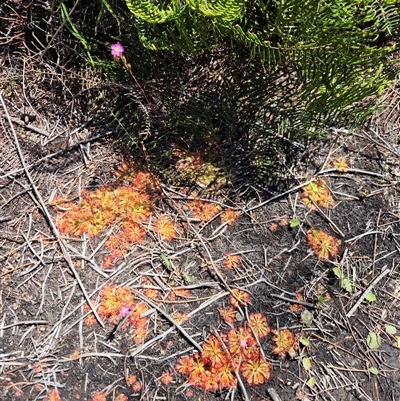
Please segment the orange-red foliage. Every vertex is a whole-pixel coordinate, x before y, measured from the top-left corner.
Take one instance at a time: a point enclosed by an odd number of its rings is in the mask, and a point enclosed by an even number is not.
[[[206,391],[221,389],[235,389],[237,385],[237,380],[235,372],[240,371],[248,383],[252,385],[261,384],[270,378],[269,364],[261,355],[258,343],[255,338],[250,328],[240,327],[237,329],[231,328],[226,336],[223,332],[217,337],[213,335],[209,335],[206,341],[202,346],[202,351],[201,353],[183,357],[178,360],[175,366],[176,371],[181,374],[188,376],[188,382],[192,385],[201,388]],[[253,320],[259,320],[264,327],[266,321],[257,315]]]
[[[236,255],[233,255],[228,253],[225,257],[224,261],[222,263],[223,266],[228,269],[231,269],[238,266],[240,262],[240,258]]]
[[[308,208],[312,210],[316,210],[316,205],[321,206],[319,207],[327,208],[334,205],[335,203],[332,197],[329,193],[326,183],[322,178],[318,178],[302,188],[301,193],[301,200]]]
[[[148,194],[143,191],[151,186],[152,180],[150,174],[138,172],[133,174],[127,164],[123,164],[116,174],[118,186],[104,186],[91,191],[84,192],[81,201],[76,204],[57,198],[52,202],[58,212],[56,224],[61,233],[73,236],[78,236],[85,234],[94,237],[105,231],[110,226],[116,227],[115,233],[108,238],[105,244],[108,253],[103,259],[103,268],[109,268],[120,258],[126,254],[128,248],[131,244],[142,241],[146,232],[141,228],[140,224],[149,218],[153,207]],[[122,181],[128,182],[129,186],[120,185]]]
[[[348,170],[349,168],[346,159],[342,157],[343,158],[338,158],[333,160],[332,163],[333,167],[335,167],[339,172],[346,173]]]
[[[189,202],[188,206],[192,208],[192,211],[194,218],[198,219],[201,221],[208,221],[212,219],[221,211],[221,207],[218,205],[214,203],[197,200],[196,200]]]
[[[142,172],[137,170],[133,164],[128,162],[123,162],[116,170],[114,174],[116,179],[118,183],[123,184],[124,182],[129,184],[139,191],[148,190],[153,188],[154,184],[154,180],[151,174]]]
[[[147,307],[144,303],[137,303],[130,291],[128,287],[124,286],[118,287],[115,285],[110,285],[103,288],[99,293],[100,299],[99,305],[97,311],[100,317],[107,320],[110,324],[115,324],[124,318],[128,316],[127,324],[131,324],[135,330],[134,331],[134,341],[137,343],[141,343],[147,335],[147,325],[148,321],[146,317],[140,316],[149,309]],[[90,310],[86,304],[83,310]],[[89,315],[92,319],[88,322],[91,323],[94,317],[93,315]]]
[[[166,216],[162,216],[160,217],[154,221],[153,230],[160,235],[161,239],[165,241],[170,241],[176,237],[176,230],[174,225],[170,219]]]
[[[134,384],[137,380],[136,376],[132,374],[129,374],[126,378],[126,382],[129,386],[130,385]]]
[[[270,327],[269,327],[267,318],[262,314],[260,313],[252,313],[254,314],[250,314],[248,324],[251,329],[258,339],[262,339],[268,335],[270,331]]]
[[[143,289],[143,293],[147,298],[151,299],[155,299],[154,300],[158,298],[158,290],[154,288],[145,288]],[[141,279],[141,285],[143,285],[145,287],[150,287],[154,286],[153,284],[148,277],[144,276]]]
[[[291,348],[296,348],[295,341],[293,334],[287,329],[280,330],[270,330],[273,335],[272,340],[275,344],[272,350],[272,352],[282,358],[284,358]]]
[[[175,322],[177,322],[179,324],[186,322],[188,319],[188,315],[184,313],[179,312],[175,312],[171,314],[171,316]]]
[[[126,307],[131,310],[136,306],[136,302],[128,287],[123,286],[119,287],[115,285],[111,285],[103,288],[100,292],[100,303],[97,310],[98,313],[101,318],[107,318],[110,322],[115,324],[121,319],[121,315],[119,313],[122,307]]]
[[[175,295],[179,297],[185,298],[189,298],[191,294],[190,295],[190,290],[181,288],[172,288],[171,291]]]
[[[223,212],[222,212],[220,217],[221,219],[221,223],[225,223],[230,226],[235,222],[239,214],[239,212],[231,209],[228,209]]]
[[[241,306],[242,306],[249,303],[250,301],[250,297],[248,293],[244,291],[235,288],[231,290],[233,291],[232,292],[235,296],[235,297],[231,294],[229,297],[229,301],[230,305],[236,308],[240,305]]]
[[[58,390],[55,388],[50,390],[47,397],[46,396],[46,401],[61,401],[61,399]]]
[[[91,401],[106,401],[106,397],[104,393],[102,392],[95,392]]]
[[[232,307],[228,307],[226,308],[222,308],[218,309],[219,312],[221,316],[227,324],[232,325],[236,319],[236,315],[237,311]]]
[[[131,387],[134,392],[138,392],[141,391],[142,387],[142,384],[138,381],[136,381]]]
[[[173,380],[173,376],[170,372],[166,372],[166,371],[162,373],[160,380],[164,386],[168,386]]]
[[[306,237],[306,239],[314,253],[317,255],[320,260],[327,260],[332,257],[336,256],[338,252],[338,247],[340,244],[340,240],[336,240],[335,238],[323,231],[317,228],[313,227],[308,230]]]
[[[251,385],[260,385],[270,379],[270,363],[262,358],[250,360],[244,362],[240,367],[240,371],[248,384]]]
[[[126,378],[126,382],[130,387],[131,385],[132,390],[138,392],[136,391],[140,391],[142,387],[141,383],[138,381],[136,376],[132,374],[129,374]]]
[[[289,310],[293,312],[298,312],[302,307],[302,305],[300,304],[294,303],[289,305]],[[300,301],[303,301],[304,299],[301,293],[297,292],[295,295],[296,299]]]

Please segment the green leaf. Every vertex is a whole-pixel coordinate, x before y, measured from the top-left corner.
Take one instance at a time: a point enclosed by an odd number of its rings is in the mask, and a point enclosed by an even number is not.
[[[368,369],[369,372],[374,375],[378,375],[379,373],[378,369],[374,367],[372,367]]]
[[[396,341],[392,343],[392,346],[396,348],[399,348],[400,350],[400,336],[395,336],[396,340]]]
[[[342,275],[341,271],[339,267],[334,267],[332,270],[336,277],[340,279],[342,276]]]
[[[288,352],[289,357],[293,359],[294,358],[298,355],[297,354],[296,350],[292,347],[291,347]]]
[[[308,339],[304,337],[301,337],[299,340],[299,341],[302,345],[306,347],[309,346],[310,343]]]
[[[341,285],[341,287],[347,291],[348,292],[352,292],[352,284],[351,280],[347,278],[343,278]]]
[[[163,254],[161,254],[161,257],[164,264],[168,270],[173,271],[173,269],[171,261]]]
[[[367,346],[371,349],[378,349],[381,345],[382,340],[380,336],[374,332],[369,332],[369,333],[366,340],[367,342]]]
[[[395,335],[397,330],[396,329],[394,326],[390,325],[385,325],[385,331],[389,334]]]
[[[314,387],[316,383],[316,381],[314,377],[310,377],[306,384],[310,387]]]
[[[181,274],[183,278],[186,283],[190,283],[191,281],[191,279],[189,275],[184,271],[182,271]]]
[[[301,313],[301,317],[300,319],[301,323],[308,327],[310,327],[312,324],[313,317],[311,312],[307,310],[305,310]]]
[[[365,296],[365,300],[369,301],[367,302],[372,302],[376,301],[376,296],[371,292],[367,293]]]
[[[312,365],[311,366],[311,362],[309,358],[306,357],[302,359],[302,363],[303,367],[306,371],[309,371],[310,370]]]
[[[297,219],[293,218],[294,219],[291,219],[289,224],[291,228],[293,228],[297,227],[300,223],[301,222]]]

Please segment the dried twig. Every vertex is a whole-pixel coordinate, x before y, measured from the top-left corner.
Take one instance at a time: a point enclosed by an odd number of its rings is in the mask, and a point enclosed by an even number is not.
[[[136,291],[134,291],[136,294],[140,299],[148,304],[162,315],[171,323],[172,323],[185,338],[200,352],[202,352],[202,348],[186,331],[182,326],[178,323],[168,314],[160,308],[157,304],[153,302],[149,299],[141,294],[140,292]]]
[[[292,299],[281,295],[275,294],[268,294],[273,298],[274,298],[286,301],[292,303],[298,304],[311,308],[315,309],[316,307],[316,306],[310,303],[296,299]]]
[[[282,400],[278,394],[275,389],[270,387],[271,388],[267,388],[267,391],[269,395],[273,401],[282,401]]]
[[[391,268],[387,268],[372,281],[368,287],[367,287],[358,300],[349,311],[347,315],[348,318],[352,316],[356,311],[364,299],[366,295],[370,292],[375,285],[390,272]]]
[[[10,120],[15,123],[25,128],[35,132],[43,136],[48,137],[51,135],[47,132],[30,124],[29,124],[24,121],[20,119],[16,118],[10,116]],[[7,118],[6,114],[2,114],[1,117],[6,118],[7,120]]]

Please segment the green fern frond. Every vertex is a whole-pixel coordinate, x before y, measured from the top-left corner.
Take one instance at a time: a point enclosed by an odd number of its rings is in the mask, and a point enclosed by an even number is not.
[[[191,9],[199,12],[205,16],[205,17],[216,18],[220,19],[222,21],[228,21],[230,22],[235,21],[242,17],[244,10],[245,0],[214,0],[210,1],[206,0],[185,0],[188,5]]]
[[[126,0],[127,7],[136,17],[148,23],[153,24],[161,24],[174,19],[178,17],[185,7],[185,5],[179,1],[173,0],[164,8],[160,5],[153,4],[152,0]]]

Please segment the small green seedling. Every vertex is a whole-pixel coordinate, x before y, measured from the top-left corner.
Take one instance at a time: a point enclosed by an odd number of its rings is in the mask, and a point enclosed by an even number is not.
[[[300,319],[301,323],[305,325],[306,327],[310,327],[312,324],[313,317],[311,312],[307,310],[304,310],[301,314]]]
[[[315,378],[314,377],[310,377],[306,384],[310,387],[311,387],[311,388],[315,386],[316,382]]]
[[[299,340],[300,344],[301,344],[305,347],[308,347],[310,344],[309,340],[307,338],[303,337],[302,336]]]
[[[290,220],[289,224],[290,228],[294,228],[298,226],[299,226],[300,222],[298,219],[294,218]]]
[[[369,332],[369,333],[366,340],[367,344],[367,346],[371,349],[377,349],[381,346],[382,340],[380,336],[374,332]]]
[[[166,255],[162,254],[160,255],[164,265],[168,270],[172,272],[173,271],[173,267],[171,262],[167,257]]]
[[[375,294],[374,294],[371,292],[367,293],[365,296],[365,300],[369,301],[367,302],[372,302],[376,301],[376,297]]]
[[[343,274],[339,267],[334,267],[332,270],[335,275],[341,282],[341,288],[347,291],[348,292],[352,292],[352,282],[349,278],[343,277]]]
[[[189,275],[184,271],[181,272],[182,277],[186,283],[190,283],[191,281],[191,279]]]
[[[378,375],[379,373],[378,369],[374,367],[372,367],[368,369],[369,373],[373,374],[374,375]]]
[[[386,333],[394,335],[396,334],[397,330],[394,326],[390,325],[385,325],[385,329]]]
[[[291,347],[288,352],[289,357],[292,359],[296,358],[298,354],[297,355],[297,351],[292,347]]]
[[[311,366],[311,362],[309,358],[305,357],[302,360],[302,364],[304,369],[307,371],[309,371],[310,370],[312,365]]]
[[[400,349],[400,337],[399,335],[395,335],[397,332],[397,328],[391,325],[385,325],[385,330],[388,335],[393,339],[395,340],[392,344],[393,347],[398,348]]]

